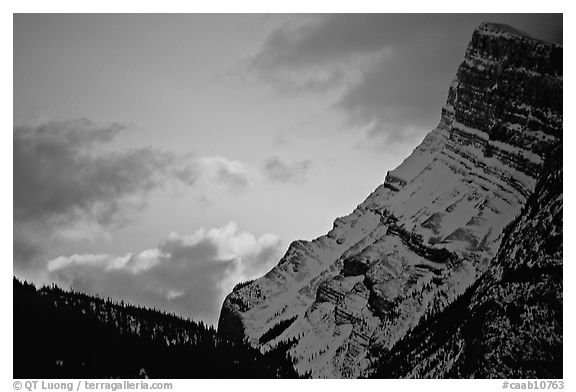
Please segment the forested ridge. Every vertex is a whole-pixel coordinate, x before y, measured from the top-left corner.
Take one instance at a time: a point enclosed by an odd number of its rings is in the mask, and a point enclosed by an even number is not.
[[[164,378],[288,378],[296,376],[286,356],[286,349],[263,354],[246,343],[232,342],[218,336],[214,327],[165,312],[127,304],[71,291],[66,291],[56,286],[37,288],[32,284],[13,278],[14,321],[14,378],[136,378],[141,377]]]

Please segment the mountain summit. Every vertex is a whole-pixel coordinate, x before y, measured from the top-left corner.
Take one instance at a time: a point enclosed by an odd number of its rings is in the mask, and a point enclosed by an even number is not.
[[[495,264],[515,275],[515,260],[526,260],[512,251],[500,250],[506,228],[523,210],[547,161],[562,158],[551,152],[562,143],[562,47],[532,38],[508,26],[483,22],[474,32],[454,81],[450,85],[439,123],[403,163],[386,175],[384,182],[348,216],[337,218],[331,231],[312,241],[294,241],[276,267],[262,277],[237,289],[226,297],[219,320],[218,333],[228,338],[244,340],[265,352],[289,345],[287,353],[297,373],[314,377],[357,377],[369,375],[382,360],[399,361],[406,359],[390,353],[411,353],[412,358],[387,376],[449,376],[428,371],[412,372],[423,353],[415,349],[400,351],[416,330],[441,317],[484,281],[486,295],[504,295],[494,287],[501,283]],[[520,239],[508,238],[506,244],[510,250],[518,240],[526,250],[528,245]],[[558,296],[558,289],[540,292]],[[487,371],[476,374],[487,377],[495,374]],[[510,372],[502,371],[497,376],[510,377]],[[521,222],[524,228],[538,223]],[[474,372],[460,372],[471,377]]]

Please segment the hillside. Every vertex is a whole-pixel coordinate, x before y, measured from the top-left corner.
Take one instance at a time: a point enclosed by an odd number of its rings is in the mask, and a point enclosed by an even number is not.
[[[32,285],[13,278],[14,307],[14,378],[225,378],[295,378],[284,353],[279,352],[262,355],[256,350],[240,342],[230,342],[217,336],[214,328],[164,312],[114,302],[76,292],[65,291],[55,286],[37,289]]]

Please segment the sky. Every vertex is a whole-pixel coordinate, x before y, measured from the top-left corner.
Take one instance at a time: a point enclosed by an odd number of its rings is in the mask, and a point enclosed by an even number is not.
[[[279,15],[243,14],[15,14],[13,38],[14,95],[13,158],[13,269],[16,276],[42,284],[54,282],[69,288],[166,310],[212,324],[216,323],[222,301],[236,283],[261,276],[275,265],[293,240],[310,240],[329,232],[336,217],[348,214],[383,181],[387,171],[397,166],[439,122],[440,111],[474,28],[484,21],[507,23],[540,39],[562,43],[562,15],[531,14],[482,15],[478,14],[393,15],[389,14]]]

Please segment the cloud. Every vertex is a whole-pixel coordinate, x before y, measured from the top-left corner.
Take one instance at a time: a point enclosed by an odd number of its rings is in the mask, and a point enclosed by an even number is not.
[[[167,170],[175,159],[171,155],[149,149],[137,149],[126,151],[115,151],[105,149],[124,128],[117,124],[100,125],[86,120],[69,121],[51,121],[35,126],[15,126],[13,135],[14,191],[13,217],[14,221],[14,263],[19,266],[29,266],[41,252],[46,243],[57,239],[66,240],[105,238],[110,228],[122,226],[130,220],[132,214],[145,204],[147,194],[160,185],[163,172]]]
[[[243,163],[219,157],[196,157],[190,154],[182,155],[150,148],[125,149],[121,150],[115,149],[113,142],[125,128],[120,124],[99,124],[86,120],[52,121],[33,126],[15,126],[13,135],[14,191],[13,217],[14,223],[14,265],[18,268],[28,269],[37,267],[41,260],[43,250],[58,243],[110,238],[110,232],[129,223],[146,204],[150,193],[165,186],[169,181],[176,181],[191,187],[221,191],[237,191],[247,188],[250,184],[249,173]]]
[[[72,242],[110,239],[113,231],[128,224],[146,205],[150,193],[174,182],[183,184],[205,196],[220,192],[236,193],[248,189],[258,182],[269,180],[276,182],[298,182],[311,165],[306,161],[287,164],[275,158],[267,161],[263,167],[219,156],[208,157],[173,153],[150,148],[122,149],[113,148],[115,140],[125,128],[119,124],[99,124],[86,120],[65,121],[51,121],[34,126],[16,125],[13,132],[14,194],[13,227],[14,267],[19,271],[44,270],[44,250]]]
[[[251,168],[245,163],[235,160],[231,160],[217,156],[215,157],[207,157],[198,159],[198,163],[204,176],[205,181],[215,183],[233,190],[246,190],[254,181],[253,175],[251,172]]]
[[[230,292],[236,283],[259,276],[274,266],[280,255],[281,241],[275,234],[265,234],[257,238],[253,234],[240,230],[234,221],[224,226],[208,230],[201,229],[189,235],[179,235],[173,232],[155,248],[145,250],[139,253],[120,256],[104,254],[84,254],[59,257],[48,262],[50,280],[82,292],[95,293],[173,312],[213,323],[217,321],[220,308],[226,294]]]
[[[346,41],[347,33],[345,26],[340,26],[332,32],[331,23],[326,23],[328,16],[303,16],[303,20],[292,18],[271,33],[265,42],[261,51],[251,59],[249,65],[262,78],[284,92],[312,91],[317,92],[322,92],[336,88],[346,83],[353,83],[354,79],[370,63],[370,58],[362,47],[350,47],[345,51],[338,47]]]
[[[334,108],[346,114],[349,126],[368,140],[381,139],[390,147],[397,143],[412,142],[434,127],[439,121],[440,109],[446,98],[448,86],[455,74],[473,30],[481,22],[487,20],[497,22],[509,23],[545,39],[561,41],[562,15],[548,15],[412,14],[408,15],[382,14],[336,14],[338,15],[303,16],[301,20],[293,18],[272,31],[257,54],[251,59],[250,70],[283,93],[305,92],[334,94],[335,98]]]
[[[276,157],[267,159],[261,169],[263,175],[266,179],[277,182],[284,182],[299,183],[303,181],[304,177],[309,170],[312,164],[309,160],[298,161],[287,163]]]
[[[20,221],[57,219],[61,221],[76,218],[80,215],[91,214],[99,223],[111,223],[123,220],[119,213],[121,200],[126,196],[142,191],[149,191],[157,185],[154,174],[166,164],[164,156],[148,150],[136,150],[123,153],[113,152],[103,153],[98,149],[103,145],[110,142],[122,129],[116,125],[100,126],[84,120],[78,120],[67,122],[49,122],[36,127],[14,127],[14,219]]]

